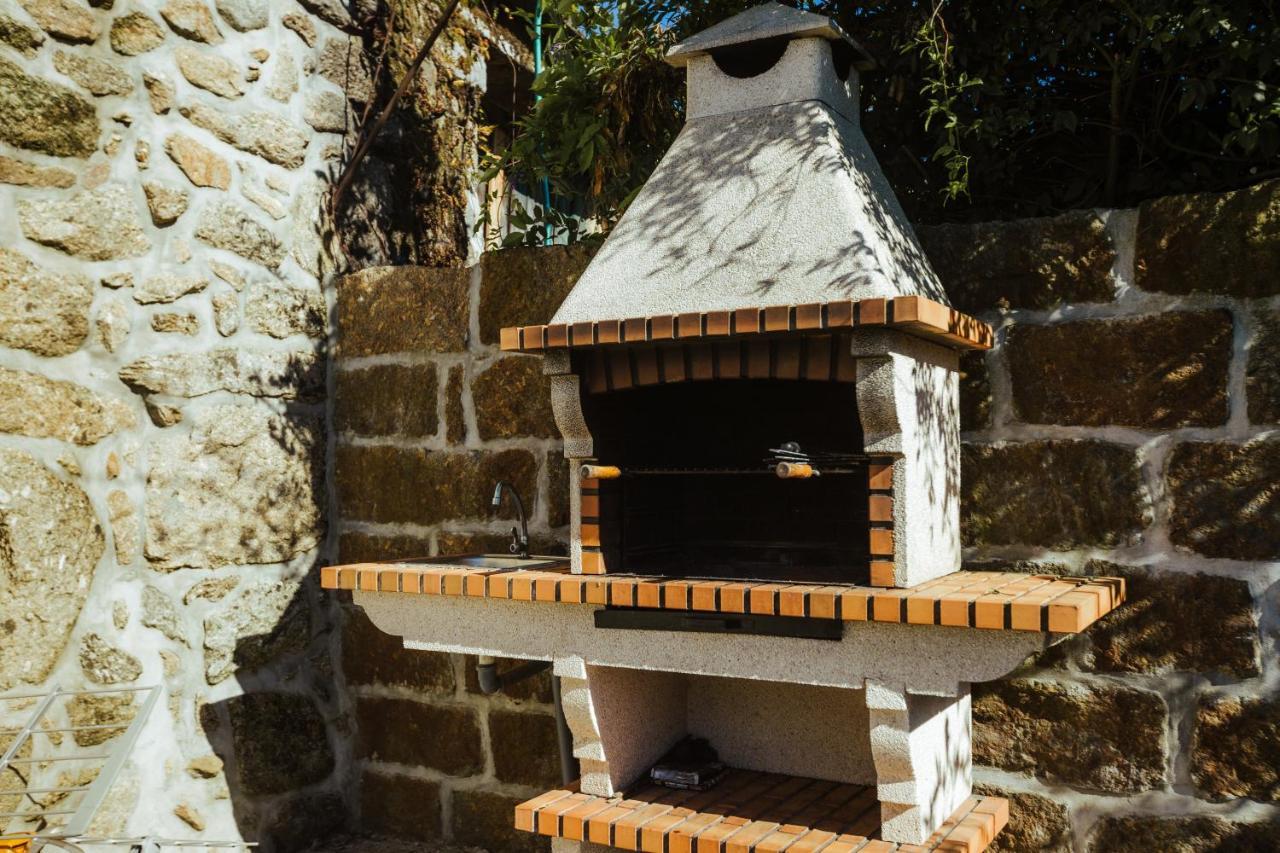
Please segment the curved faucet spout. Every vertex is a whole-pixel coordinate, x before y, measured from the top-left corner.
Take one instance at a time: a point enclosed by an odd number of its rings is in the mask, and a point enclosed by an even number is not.
[[[515,504],[520,528],[513,527],[511,531],[512,542],[509,548],[510,552],[526,560],[529,556],[529,539],[527,519],[524,504],[517,490],[510,482],[503,480],[496,483],[491,503],[494,508],[500,508],[504,492],[509,493]]]

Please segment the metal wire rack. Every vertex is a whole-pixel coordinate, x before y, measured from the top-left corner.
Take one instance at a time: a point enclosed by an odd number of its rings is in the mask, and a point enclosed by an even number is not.
[[[142,853],[153,853],[165,848],[226,848],[242,850],[257,846],[250,842],[169,839],[155,836],[129,837],[96,837],[87,835],[97,811],[129,757],[148,718],[161,695],[161,688],[156,685],[78,690],[55,688],[49,693],[0,696],[0,850],[37,851],[46,848],[80,851],[87,846],[125,846]],[[109,722],[82,722],[95,716]]]

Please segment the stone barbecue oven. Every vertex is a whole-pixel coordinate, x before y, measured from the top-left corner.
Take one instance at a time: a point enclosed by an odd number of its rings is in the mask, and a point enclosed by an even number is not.
[[[732,577],[910,586],[959,569],[957,350],[989,347],[991,329],[946,307],[946,297],[858,127],[858,71],[866,55],[827,18],[767,3],[675,46],[669,60],[688,69],[688,124],[548,325],[507,330],[503,347],[547,354],[556,415],[570,458],[590,461],[577,506],[584,508],[573,554],[575,569],[695,577]],[[780,479],[763,459],[787,441],[835,459],[807,479]]]
[[[553,661],[582,778],[517,808],[517,827],[557,838],[558,849],[609,847],[663,851],[983,849],[1008,820],[1005,801],[971,796],[969,684],[1000,677],[1059,635],[1079,631],[1123,601],[1122,581],[960,571],[957,376],[959,351],[991,346],[991,328],[952,309],[858,126],[858,71],[871,65],[864,51],[827,18],[769,3],[730,19],[672,48],[668,61],[688,69],[687,125],[548,325],[503,329],[502,349],[542,355],[567,456],[573,460],[571,558],[501,564],[483,557],[342,566],[324,570],[325,587],[349,590],[377,625],[414,648]],[[649,783],[648,770],[690,733],[705,738],[732,770],[708,791],[677,791]]]

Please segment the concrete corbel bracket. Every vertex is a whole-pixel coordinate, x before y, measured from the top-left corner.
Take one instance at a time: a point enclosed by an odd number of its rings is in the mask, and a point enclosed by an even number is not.
[[[574,658],[578,665],[562,667],[558,658],[555,670],[561,678],[561,690],[566,719],[573,735],[575,755],[581,762],[581,792],[592,795],[612,796],[619,790],[644,776],[654,759],[683,736],[685,723],[685,697],[682,680],[669,678],[665,673],[633,669],[582,665],[580,658]]]
[[[604,796],[613,796],[614,790],[608,771],[608,765],[588,679],[588,669],[582,657],[555,658],[552,671],[560,680],[563,712],[573,738],[573,755],[580,760],[581,791]]]
[[[541,357],[543,374],[547,376],[573,374],[571,355],[567,349],[558,348],[544,350]]]
[[[971,795],[970,700],[968,685],[961,685],[956,697],[928,696],[909,692],[901,685],[889,685],[867,680],[866,691],[871,747],[882,819],[881,837],[888,841],[921,844]]]
[[[570,495],[571,530],[579,530],[581,526],[581,484],[576,462],[594,457],[593,439],[586,422],[581,403],[579,376],[566,371],[571,369],[567,352],[551,350],[544,358],[544,372],[549,376],[551,404],[554,418],[563,440],[564,456],[575,463],[569,477]],[[574,573],[582,573],[582,537],[574,535],[570,542],[571,565]]]
[[[592,438],[581,406],[579,380],[578,375],[571,374],[555,374],[550,376],[550,395],[553,415],[564,442],[564,454],[566,458],[573,459],[589,458],[594,455]]]

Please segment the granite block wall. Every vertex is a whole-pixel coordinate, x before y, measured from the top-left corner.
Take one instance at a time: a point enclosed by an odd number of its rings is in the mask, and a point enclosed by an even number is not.
[[[1234,193],[1164,198],[1131,210],[1076,212],[1050,219],[920,229],[921,239],[956,304],[999,328],[997,348],[965,359],[963,393],[963,531],[968,567],[1125,575],[1132,601],[1079,637],[1057,646],[1003,681],[974,688],[975,759],[979,789],[1011,798],[1013,821],[994,849],[1008,851],[1275,850],[1280,827],[1280,431],[1280,181]],[[483,500],[497,476],[511,477],[534,502],[534,540],[552,552],[564,534],[563,465],[541,375],[531,358],[496,351],[498,327],[546,322],[589,257],[588,249],[556,247],[491,253],[470,270],[383,269],[342,280],[338,290],[336,486],[342,561],[504,548],[510,520],[493,516]],[[400,719],[423,735],[411,744],[361,739],[363,821],[366,829],[418,837],[450,836],[496,850],[544,849],[542,840],[510,834],[510,805],[557,782],[545,680],[511,697],[486,698],[467,688],[472,661],[403,651],[349,609],[343,633],[343,668],[365,732]],[[413,790],[431,804],[431,816],[408,824],[395,802]]]
[[[1280,182],[1271,181],[1234,193],[1161,198],[1133,210],[1077,212],[1051,219],[921,229],[922,242],[958,306],[999,327],[997,348],[966,359],[963,391],[962,523],[967,565],[1074,574],[1122,574],[1130,580],[1130,603],[1081,636],[1056,647],[1004,681],[974,687],[975,764],[982,789],[1012,795],[1012,825],[995,849],[1101,851],[1152,849],[1273,850],[1280,839],[1280,635],[1280,413],[1276,405],[1277,311],[1280,307]]]
[[[568,469],[551,413],[547,383],[537,359],[498,351],[498,330],[505,325],[548,317],[590,259],[587,248],[554,247],[489,253],[472,268],[387,267],[366,270],[338,281],[336,311],[339,333],[334,359],[334,484],[339,515],[338,558],[343,562],[474,552],[506,552],[514,519],[509,503],[497,512],[489,504],[496,480],[511,480],[527,504],[533,553],[566,554]],[[444,837],[494,850],[549,850],[547,841],[513,831],[513,805],[560,782],[549,678],[545,673],[491,698],[479,693],[472,658],[408,651],[372,626],[357,608],[347,606],[342,636],[342,670],[355,710],[362,832],[418,838]]]

